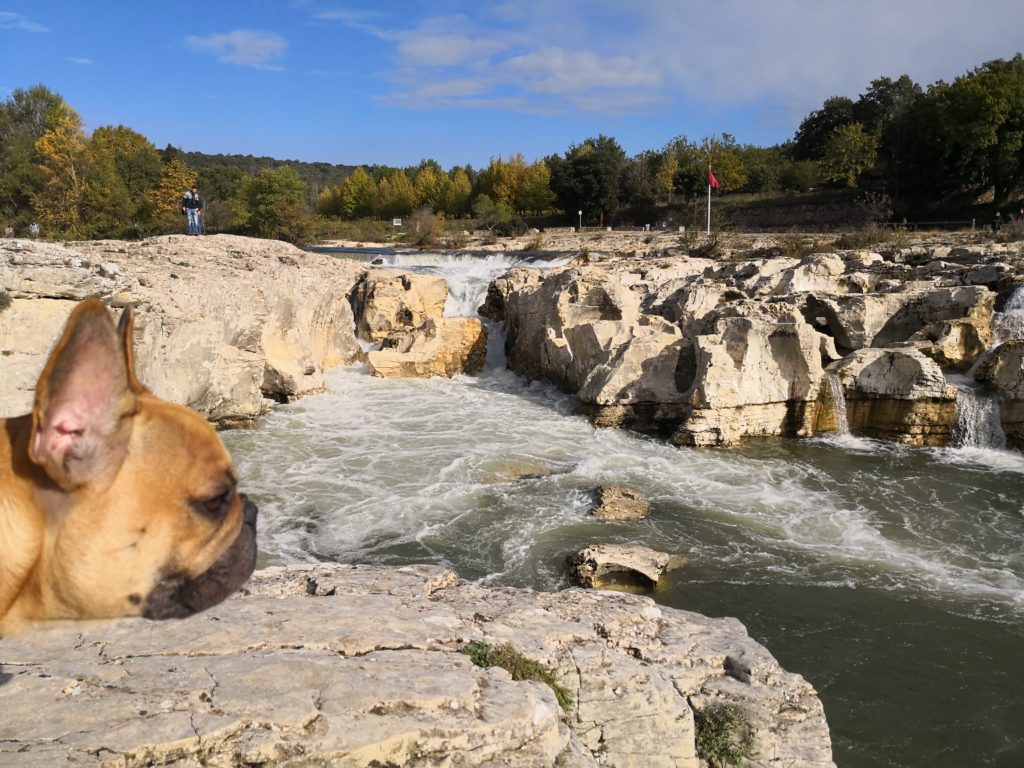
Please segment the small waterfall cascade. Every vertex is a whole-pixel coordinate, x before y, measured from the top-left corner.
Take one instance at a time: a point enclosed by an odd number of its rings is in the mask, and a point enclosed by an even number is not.
[[[1003,431],[999,396],[965,379],[961,381],[951,381],[957,388],[957,422],[953,434],[955,444],[960,447],[1004,449],[1007,445],[1005,432]]]
[[[997,345],[1013,339],[1024,339],[1024,285],[1018,287],[1008,301],[1001,312],[997,313],[993,319],[994,342]]]
[[[826,375],[836,419],[836,425],[835,434],[839,436],[845,436],[850,434],[850,429],[848,421],[844,388],[837,373],[833,370],[827,370]]]

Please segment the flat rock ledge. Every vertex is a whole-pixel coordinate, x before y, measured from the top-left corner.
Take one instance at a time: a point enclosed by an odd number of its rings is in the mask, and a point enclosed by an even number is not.
[[[715,619],[659,606],[644,596],[570,589],[556,594],[477,586],[437,566],[392,567],[316,565],[266,569],[255,574],[245,593],[188,620],[153,622],[139,619],[50,625],[0,642],[0,764],[10,768],[62,765],[149,766],[694,766],[702,765],[695,754],[694,711],[715,702],[731,701],[747,709],[754,731],[754,760],[763,765],[832,766],[829,734],[820,700],[804,678],[784,671],[735,619]],[[550,668],[575,697],[569,715],[563,712],[546,684],[513,681],[504,670],[477,668],[459,649],[472,640],[508,645]]]

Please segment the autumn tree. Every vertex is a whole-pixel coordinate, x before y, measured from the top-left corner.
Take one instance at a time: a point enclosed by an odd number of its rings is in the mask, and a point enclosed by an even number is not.
[[[472,184],[466,171],[460,167],[451,170],[448,175],[449,180],[445,187],[442,208],[449,215],[455,217],[466,215],[470,212],[470,200],[472,192]]]
[[[34,217],[33,200],[44,184],[44,173],[36,153],[36,144],[47,132],[56,128],[62,119],[73,116],[74,112],[59,95],[40,85],[27,89],[15,89],[8,98],[0,104],[0,219],[25,227]]]
[[[706,191],[709,167],[711,167],[722,192],[735,192],[745,187],[748,181],[742,153],[733,136],[724,132],[719,136],[704,137],[699,144],[682,137],[675,139],[672,144],[677,158],[677,169],[674,179],[675,191],[690,197],[702,195]]]
[[[377,192],[377,184],[367,171],[362,167],[358,167],[341,185],[340,193],[341,217],[348,219],[355,219],[368,217],[374,214],[374,209]]]
[[[426,164],[421,166],[416,175],[414,185],[414,204],[420,208],[428,208],[435,213],[443,210],[446,191],[446,187],[449,182],[447,175],[433,164]]]
[[[62,115],[55,121],[55,125],[36,141],[35,151],[42,177],[42,185],[33,196],[33,207],[44,228],[80,238],[83,234],[83,209],[88,161],[87,148],[80,117],[76,113],[70,112]]]
[[[156,187],[149,190],[145,195],[154,220],[160,227],[169,231],[182,227],[181,202],[183,193],[196,183],[196,174],[178,157],[172,157],[169,161],[165,158],[161,165],[159,182]]]
[[[121,125],[98,128],[89,139],[90,172],[86,187],[86,206],[90,232],[98,235],[122,234],[134,228],[145,227],[154,218],[154,211],[146,193],[158,186],[161,176],[160,156],[155,147],[142,135]]]
[[[393,170],[379,180],[374,205],[375,214],[386,218],[405,216],[415,208],[415,190],[404,170]]]

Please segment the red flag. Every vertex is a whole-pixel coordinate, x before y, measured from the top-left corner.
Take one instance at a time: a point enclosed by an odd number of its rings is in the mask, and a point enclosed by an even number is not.
[[[709,167],[708,172],[708,184],[712,187],[719,189],[720,185]]]

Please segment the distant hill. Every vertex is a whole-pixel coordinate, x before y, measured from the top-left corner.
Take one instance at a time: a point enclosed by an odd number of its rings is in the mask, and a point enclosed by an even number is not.
[[[261,170],[289,166],[315,191],[338,186],[355,170],[357,166],[332,164],[324,162],[306,162],[294,160],[281,160],[271,157],[234,154],[209,154],[181,150],[169,145],[162,154],[175,153],[190,167],[202,175],[212,169],[221,168],[236,169],[247,175],[257,175]]]

